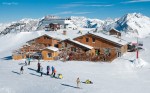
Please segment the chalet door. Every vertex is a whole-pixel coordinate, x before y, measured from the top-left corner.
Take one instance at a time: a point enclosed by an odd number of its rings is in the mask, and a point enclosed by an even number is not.
[[[100,55],[100,49],[95,49],[95,53],[96,55]]]

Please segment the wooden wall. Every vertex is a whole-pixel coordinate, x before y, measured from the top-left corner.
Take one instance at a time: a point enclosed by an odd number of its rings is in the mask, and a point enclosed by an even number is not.
[[[100,54],[104,54],[104,48],[110,48],[111,50],[109,59],[112,60],[116,58],[117,56],[116,47],[122,50],[120,51],[123,53],[125,53],[127,50],[127,45],[123,46],[122,47],[117,44],[111,42],[105,39],[99,37],[91,34],[86,34],[88,35],[84,35],[80,37],[74,39],[84,44],[90,45],[91,46],[95,48],[95,49],[99,49],[100,50]],[[89,41],[87,42],[86,43],[86,38],[89,38]],[[93,39],[95,39],[95,42],[93,42]]]
[[[42,51],[42,54],[43,60],[54,60],[56,56],[57,57],[58,56],[58,52],[56,50],[56,52],[49,50],[46,49]],[[51,53],[52,55],[52,57],[48,57],[48,53]]]
[[[44,44],[46,47],[49,46],[55,46],[53,45],[58,44],[59,40],[54,39],[47,36],[42,36],[42,37],[35,39],[35,42],[40,44]]]
[[[27,58],[26,57],[26,55],[17,54],[13,54],[12,57],[14,60],[19,60]]]
[[[109,31],[109,35],[115,35],[118,36],[116,35],[121,36],[121,33],[113,29]]]

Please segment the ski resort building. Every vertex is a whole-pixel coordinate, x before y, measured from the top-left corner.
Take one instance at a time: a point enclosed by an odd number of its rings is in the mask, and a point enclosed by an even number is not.
[[[43,28],[41,29],[45,28],[45,31],[56,31],[60,29],[76,29],[76,27],[72,22],[70,18],[61,18],[53,16],[46,16],[44,19],[39,22],[39,28],[37,29],[39,29]]]
[[[120,57],[123,53],[127,52],[127,42],[123,40],[119,39],[118,38],[107,35],[100,33],[87,33],[87,34],[80,36],[74,39],[75,40],[80,42],[81,43],[94,47],[95,51],[95,54],[100,56],[100,58],[102,58],[106,61],[111,61],[118,57],[119,55]]]
[[[24,58],[28,58],[32,56],[32,57],[38,59],[36,58],[40,58],[44,57],[45,60],[49,59],[53,59],[53,55],[54,56],[58,54],[53,50],[52,49],[52,48],[46,48],[49,47],[53,47],[58,48],[59,46],[60,39],[52,37],[48,35],[44,34],[44,35],[38,37],[26,42],[26,44],[24,45],[19,49],[13,52],[13,59],[16,60],[22,59]],[[45,53],[48,53],[50,51],[52,55],[52,56],[51,58],[47,57],[49,58],[46,58]],[[51,51],[49,50],[51,49]]]
[[[128,42],[119,38],[113,37],[113,36],[101,33],[87,33],[74,35],[73,38],[69,38],[71,37],[67,36],[73,33],[68,33],[64,30],[61,34],[56,33],[55,35],[54,32],[49,35],[47,34],[45,34],[33,39],[26,42],[28,44],[26,44],[19,49],[18,50],[17,52],[13,53],[13,58],[16,60],[24,58],[30,58],[28,57],[37,58],[35,59],[40,58],[44,60],[54,60],[57,56],[58,58],[62,58],[65,60],[78,60],[101,61],[111,61],[127,52],[127,46]],[[52,49],[56,48],[59,50],[54,50]]]
[[[120,38],[121,36],[121,32],[115,29],[111,29],[109,32],[109,35],[114,35],[118,37],[116,38]]]

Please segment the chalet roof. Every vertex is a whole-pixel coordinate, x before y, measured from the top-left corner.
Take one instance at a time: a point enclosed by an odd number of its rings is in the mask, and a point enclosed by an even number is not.
[[[43,49],[42,50],[46,49],[54,51],[58,51],[59,49],[55,47],[49,46],[51,47],[47,47]]]
[[[67,40],[74,43],[86,48],[91,49],[89,50],[93,49],[93,47],[79,42],[71,39],[65,39]],[[64,39],[64,41],[65,41],[65,40]]]
[[[122,39],[117,38],[112,36],[101,33],[88,33],[84,35],[88,35],[89,34],[97,36],[106,40],[114,43],[122,46],[123,45],[129,44],[128,43],[128,42]]]
[[[28,41],[27,42],[27,43],[31,41],[39,38],[43,36],[45,36],[58,40],[64,40],[68,38],[68,37],[61,34],[57,34],[53,33],[54,34],[44,34],[37,37]]]

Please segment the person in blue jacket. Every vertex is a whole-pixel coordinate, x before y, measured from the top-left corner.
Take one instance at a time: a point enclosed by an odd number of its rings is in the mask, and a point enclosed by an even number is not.
[[[52,74],[51,75],[55,74],[54,73],[54,67],[52,65],[51,70],[52,68]]]

